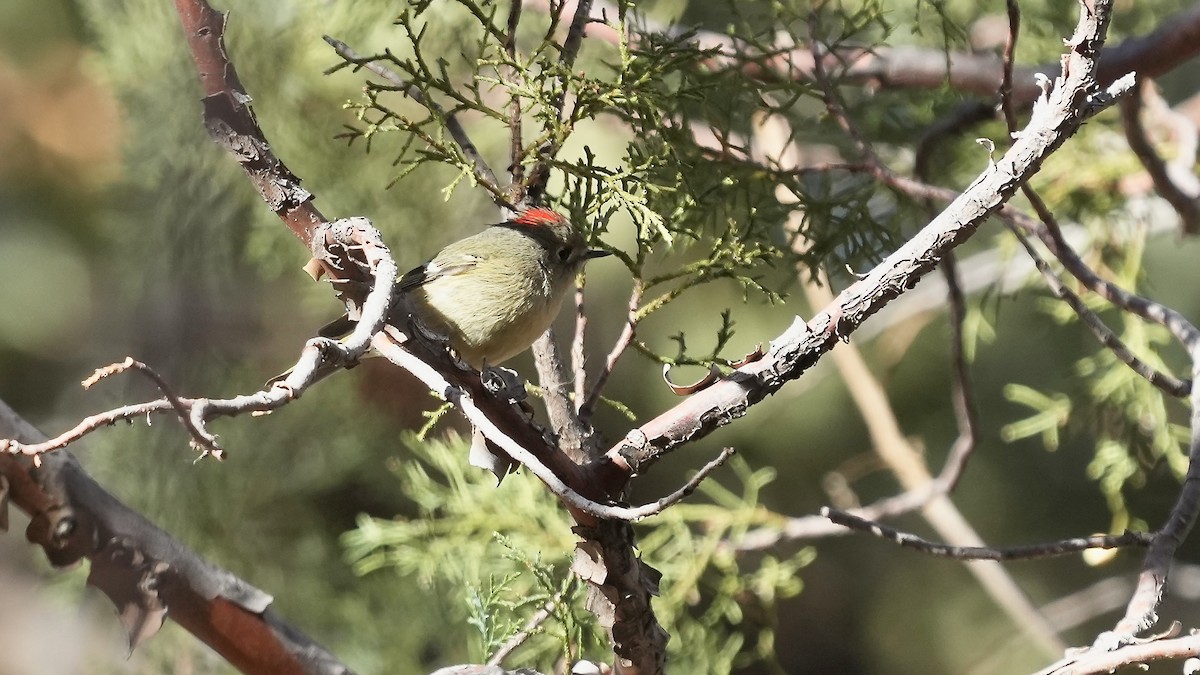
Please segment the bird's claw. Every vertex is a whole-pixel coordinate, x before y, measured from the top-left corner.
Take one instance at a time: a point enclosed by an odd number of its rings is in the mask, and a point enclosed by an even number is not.
[[[480,374],[483,387],[491,396],[502,397],[511,403],[525,400],[527,394],[524,382],[515,371],[507,368],[489,366],[485,365]]]

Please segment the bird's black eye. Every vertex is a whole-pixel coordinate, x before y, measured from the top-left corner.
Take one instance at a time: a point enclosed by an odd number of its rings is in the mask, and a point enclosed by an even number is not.
[[[557,256],[561,262],[566,262],[570,259],[571,255],[571,249],[568,247],[561,247],[557,252]]]

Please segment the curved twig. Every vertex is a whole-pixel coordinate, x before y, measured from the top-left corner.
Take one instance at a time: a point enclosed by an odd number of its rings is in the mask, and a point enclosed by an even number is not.
[[[638,507],[626,507],[599,503],[580,494],[535,455],[497,426],[479,406],[468,391],[452,383],[434,368],[400,346],[403,338],[388,325],[373,341],[374,347],[384,358],[409,371],[433,391],[458,407],[473,425],[514,460],[525,466],[569,507],[598,518],[634,522],[662,512],[667,507],[691,494],[699,483],[733,453],[732,448],[726,448],[717,459],[709,463],[680,489],[664,498]]]
[[[1122,101],[1120,107],[1125,135],[1130,148],[1140,161],[1150,177],[1156,190],[1174,209],[1180,218],[1184,233],[1195,233],[1200,230],[1200,182],[1192,171],[1196,153],[1195,143],[1196,131],[1195,126],[1189,122],[1179,125],[1192,141],[1181,145],[1179,171],[1172,172],[1172,167],[1161,158],[1148,137],[1140,118],[1143,107],[1143,97],[1150,94],[1151,83],[1139,83],[1131,95]]]

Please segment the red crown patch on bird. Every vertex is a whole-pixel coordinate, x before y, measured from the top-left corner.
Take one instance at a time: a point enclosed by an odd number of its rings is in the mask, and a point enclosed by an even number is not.
[[[566,220],[562,215],[550,209],[541,207],[532,207],[521,212],[511,221],[517,224],[531,227],[548,226],[552,226],[564,224]]]

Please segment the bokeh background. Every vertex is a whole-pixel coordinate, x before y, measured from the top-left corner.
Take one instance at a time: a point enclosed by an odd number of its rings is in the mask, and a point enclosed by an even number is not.
[[[252,390],[288,365],[313,330],[340,311],[326,284],[314,284],[300,271],[307,253],[259,201],[237,167],[208,141],[199,120],[199,89],[170,3],[143,1],[5,0],[0,12],[0,397],[49,434],[64,429],[85,415],[155,394],[146,381],[124,376],[84,393],[77,384],[95,368],[131,355],[154,366],[184,394],[222,396]],[[278,611],[362,673],[406,673],[467,660],[463,591],[392,569],[356,575],[339,541],[361,515],[415,514],[415,504],[398,489],[397,467],[412,458],[403,433],[423,423],[420,412],[437,406],[424,391],[379,364],[367,364],[322,383],[301,401],[269,416],[218,422],[230,460],[195,462],[184,432],[169,418],[103,431],[72,448],[91,473],[121,499],[213,560],[274,595]],[[330,216],[368,215],[381,229],[403,268],[498,217],[483,191],[463,186],[445,194],[452,171],[423,170],[392,186],[394,147],[362,148],[334,139],[353,118],[343,107],[363,86],[360,74],[322,72],[338,62],[320,36],[333,33],[365,52],[396,45],[395,2],[245,1],[234,4],[227,41],[269,140]],[[798,572],[803,590],[778,608],[775,673],[987,673],[1028,671],[1048,661],[1009,624],[960,563],[925,557],[861,535],[818,541],[812,563]],[[1000,428],[1029,414],[1002,394],[1007,382],[1071,394],[1076,359],[1097,349],[1086,330],[1051,320],[1038,289],[996,290],[972,299],[996,334],[978,342],[973,366],[982,416],[982,441],[954,500],[989,543],[1025,543],[1108,530],[1112,513],[1088,470],[1094,442],[1083,417],[1064,430],[1058,450],[1049,453],[1038,438],[1004,443]],[[727,429],[669,458],[635,486],[635,503],[666,493],[724,445],[734,445],[750,468],[774,467],[778,478],[763,489],[763,504],[786,515],[810,514],[829,501],[823,484],[830,475],[849,476],[864,501],[896,491],[895,481],[874,459],[862,420],[830,364],[823,364]],[[113,609],[100,594],[83,586],[85,570],[51,570],[15,524],[0,541],[0,673],[222,673],[230,668],[170,622],[149,644],[128,655]],[[889,325],[864,345],[905,429],[937,465],[957,433],[949,406],[948,326],[937,309]],[[727,305],[738,323],[729,354],[746,353],[810,311],[800,299],[789,270],[763,272],[790,296],[776,305],[720,285],[655,317],[642,338],[666,352],[681,329],[702,345]],[[1142,276],[1144,291],[1193,318],[1200,318],[1195,271],[1200,245],[1165,228],[1150,238]],[[1008,569],[1035,602],[1044,604],[1108,578],[1127,579],[1139,556],[1122,552],[1098,567],[1074,557],[1012,564]],[[593,353],[601,355],[618,332],[630,281],[618,267],[597,264],[588,281]],[[658,366],[630,353],[613,378],[611,394],[644,418],[677,402],[659,383]],[[1049,61],[1074,23],[1074,5],[1024,1],[1028,34],[1024,63]],[[1046,175],[1076,175],[1076,199],[1089,199],[1078,174],[1095,171],[1092,198],[1112,185],[1103,136],[1095,135],[1047,163]],[[1154,523],[1169,509],[1178,484],[1166,466],[1153,466],[1143,487],[1127,494],[1133,513]],[[1144,33],[1184,2],[1120,3],[1116,35]],[[583,128],[572,142],[618,158],[625,140],[616,126],[597,123]],[[706,3],[672,0],[645,5],[660,20],[718,21]],[[1193,63],[1164,80],[1164,96],[1173,104],[1195,93],[1199,71]],[[1001,3],[948,2],[945,11],[965,25],[1004,8]],[[1185,583],[1161,614],[1194,625],[1200,618]],[[916,3],[893,10],[898,36],[923,21]],[[1077,644],[1112,622],[1110,611],[1063,636]],[[506,136],[475,137],[495,165],[504,155]],[[620,414],[607,410],[596,425],[612,439],[627,427]],[[429,43],[454,47],[456,26],[450,21],[429,31]],[[895,134],[921,134],[921,119],[887,120]],[[992,230],[965,252],[1004,248]],[[938,35],[914,30],[911,41],[937,44]],[[928,533],[919,517],[908,516],[897,524]],[[1199,562],[1197,543],[1181,551],[1182,561]],[[502,492],[534,478],[518,474],[498,489]],[[533,372],[525,356],[514,367]],[[773,672],[761,663],[744,672]]]

